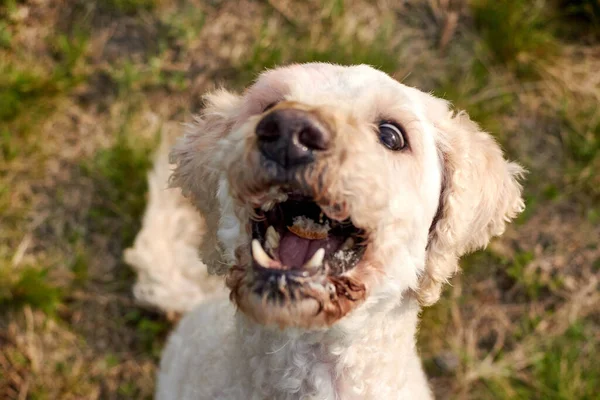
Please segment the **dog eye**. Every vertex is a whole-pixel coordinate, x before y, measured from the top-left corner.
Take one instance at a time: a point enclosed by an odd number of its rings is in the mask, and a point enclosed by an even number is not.
[[[405,135],[403,129],[397,125],[392,123],[384,122],[379,125],[379,139],[382,144],[389,149],[394,151],[398,151],[403,149],[406,145]]]

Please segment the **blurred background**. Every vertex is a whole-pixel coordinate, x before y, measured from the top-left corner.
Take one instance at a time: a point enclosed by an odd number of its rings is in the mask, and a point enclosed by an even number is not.
[[[132,300],[133,273],[122,260],[122,251],[131,244],[140,223],[146,196],[146,172],[161,134],[170,134],[202,107],[201,94],[218,86],[241,90],[263,69],[291,61],[329,61],[339,63],[366,63],[379,67],[399,80],[449,100],[494,134],[511,159],[516,159],[529,170],[525,190],[527,210],[499,241],[462,261],[463,273],[454,278],[438,304],[424,311],[418,342],[428,374],[440,399],[596,399],[600,390],[600,288],[600,0],[415,0],[397,1],[327,0],[323,1],[257,0],[0,0],[0,399],[151,399],[159,354],[171,325],[164,316],[137,307]]]

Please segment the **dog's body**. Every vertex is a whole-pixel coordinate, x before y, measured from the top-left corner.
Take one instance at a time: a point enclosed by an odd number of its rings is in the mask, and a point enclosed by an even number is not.
[[[184,319],[171,338],[161,363],[158,387],[158,399],[390,399],[427,399],[432,398],[415,347],[415,331],[419,307],[413,298],[405,302],[397,309],[379,313],[368,321],[350,316],[331,329],[316,332],[282,331],[276,329],[264,329],[240,315],[236,316],[233,307],[227,298],[202,305]]]
[[[171,179],[203,214],[207,231],[200,251],[203,260],[213,272],[225,274],[231,302],[224,291],[186,316],[170,339],[161,363],[158,386],[158,399],[426,399],[432,397],[414,344],[420,306],[433,304],[439,297],[442,285],[456,271],[459,256],[486,245],[491,237],[502,233],[506,223],[524,208],[517,179],[523,171],[518,165],[504,161],[499,146],[464,115],[451,113],[446,102],[400,84],[384,74],[366,66],[345,67],[322,64],[304,64],[266,72],[242,97],[223,91],[210,95],[203,115],[174,148],[171,156],[176,166]],[[128,256],[154,251],[147,236]],[[134,264],[141,271],[154,269]]]

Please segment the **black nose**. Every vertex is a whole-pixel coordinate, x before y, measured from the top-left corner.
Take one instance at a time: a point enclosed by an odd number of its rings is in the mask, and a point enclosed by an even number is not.
[[[295,109],[278,109],[267,114],[258,124],[256,128],[259,149],[266,158],[273,161],[286,168],[309,163],[313,161],[315,151],[322,151],[328,149],[330,144],[330,132],[319,121],[316,116],[307,111]]]

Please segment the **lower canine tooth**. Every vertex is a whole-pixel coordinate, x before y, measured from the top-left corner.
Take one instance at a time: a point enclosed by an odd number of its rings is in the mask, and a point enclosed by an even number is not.
[[[252,242],[252,254],[255,261],[260,265],[266,268],[268,268],[273,261],[267,254],[263,249],[260,243],[256,238]]]
[[[323,248],[319,248],[314,254],[311,258],[311,259],[306,262],[303,267],[306,269],[311,270],[320,268],[323,263],[324,258],[325,254],[325,250]]]

